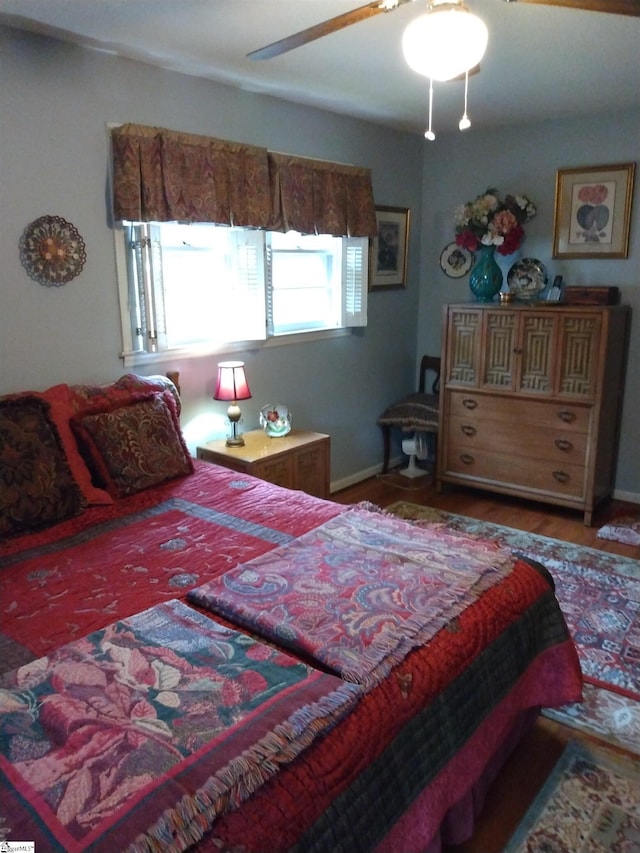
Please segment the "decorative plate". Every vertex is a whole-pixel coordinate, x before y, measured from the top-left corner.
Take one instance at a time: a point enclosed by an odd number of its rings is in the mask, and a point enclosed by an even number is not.
[[[82,269],[86,260],[86,254],[84,241],[74,226],[60,216],[42,216],[30,224],[24,231],[19,244],[21,261],[29,276],[43,286],[61,286],[78,276]]]
[[[536,259],[526,258],[515,262],[508,271],[507,279],[509,290],[518,300],[537,299],[540,293],[545,287],[548,281],[547,271],[542,262]]]
[[[447,245],[443,250],[440,256],[440,264],[441,268],[446,275],[452,278],[459,278],[468,273],[473,265],[475,258],[472,252],[452,242]]]

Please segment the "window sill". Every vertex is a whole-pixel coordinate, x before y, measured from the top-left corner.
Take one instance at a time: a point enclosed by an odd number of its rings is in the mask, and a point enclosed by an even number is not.
[[[259,350],[282,346],[302,344],[310,342],[345,337],[352,333],[352,328],[338,328],[340,329],[321,330],[283,335],[271,337],[263,341],[250,341],[227,343],[221,346],[207,345],[197,345],[168,349],[152,353],[146,352],[125,352],[120,354],[125,368],[129,368],[203,357],[250,350]]]

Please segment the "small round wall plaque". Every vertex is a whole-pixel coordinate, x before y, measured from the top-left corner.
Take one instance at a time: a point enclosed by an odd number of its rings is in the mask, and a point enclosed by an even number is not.
[[[22,264],[30,277],[43,286],[62,286],[77,276],[82,271],[86,258],[85,243],[74,226],[61,217],[47,215],[39,218],[26,227],[20,240],[20,256]]]

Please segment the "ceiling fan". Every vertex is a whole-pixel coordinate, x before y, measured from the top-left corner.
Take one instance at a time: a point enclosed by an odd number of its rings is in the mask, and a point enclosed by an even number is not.
[[[300,31],[249,53],[248,58],[260,60],[275,57],[376,15],[392,11],[402,5],[416,0],[376,0]],[[505,0],[505,2],[521,2],[633,16],[640,17],[640,0]]]

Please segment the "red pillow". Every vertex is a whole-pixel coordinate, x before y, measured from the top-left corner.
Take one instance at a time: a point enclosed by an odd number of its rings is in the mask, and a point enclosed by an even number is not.
[[[112,497],[103,489],[97,487],[93,484],[91,474],[80,452],[70,424],[70,420],[74,413],[71,403],[71,394],[68,384],[59,384],[35,395],[42,397],[50,406],[50,413],[59,433],[70,469],[88,504],[96,505],[113,503]]]
[[[170,392],[130,395],[126,402],[114,403],[106,408],[84,412],[72,419],[72,424],[106,488],[113,497],[123,497],[157,485],[167,480],[193,473],[193,461],[187,450],[179,425],[174,401]]]

